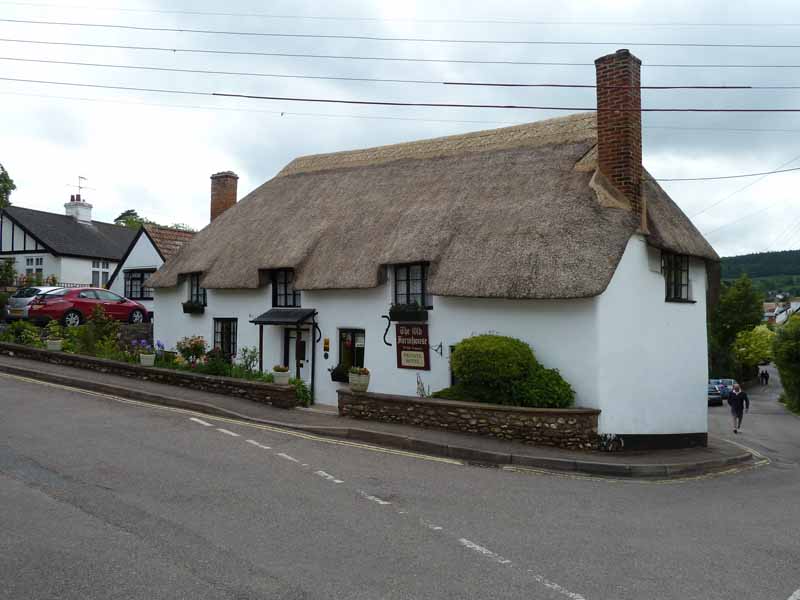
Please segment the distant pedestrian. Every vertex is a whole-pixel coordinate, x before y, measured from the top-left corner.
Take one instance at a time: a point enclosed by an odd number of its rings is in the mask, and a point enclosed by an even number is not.
[[[731,409],[731,413],[733,421],[733,429],[734,433],[738,433],[741,428],[742,421],[745,410],[749,413],[749,406],[750,404],[748,395],[743,391],[738,383],[735,384],[731,393],[728,398],[728,403]]]
[[[769,372],[766,370],[764,370],[764,384],[765,386],[768,385],[770,376]]]

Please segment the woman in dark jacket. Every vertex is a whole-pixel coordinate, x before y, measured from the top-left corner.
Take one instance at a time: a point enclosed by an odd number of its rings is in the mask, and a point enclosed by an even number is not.
[[[734,433],[738,433],[741,425],[745,408],[749,413],[749,398],[747,394],[741,390],[740,384],[735,384],[731,393],[728,398],[728,403],[730,407],[733,420]]]

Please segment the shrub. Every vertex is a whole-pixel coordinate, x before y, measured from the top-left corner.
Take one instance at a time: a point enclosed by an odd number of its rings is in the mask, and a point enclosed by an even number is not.
[[[195,363],[206,355],[207,348],[207,344],[202,336],[193,336],[189,337],[185,337],[178,341],[176,345],[177,350],[185,362],[190,363]]]
[[[311,406],[313,399],[310,391],[304,380],[300,379],[290,378],[289,384],[294,386],[296,391],[296,395],[298,402],[301,406]]]
[[[38,347],[43,347],[44,345],[41,340],[41,330],[28,321],[15,321],[5,330],[2,336],[2,341]]]
[[[272,367],[274,372],[282,373],[289,372],[289,368],[288,366],[280,365],[276,365]]]
[[[785,392],[787,406],[794,411],[800,410],[800,317],[794,315],[783,327],[779,328],[773,343],[773,354],[775,363],[778,369]]]
[[[456,385],[433,393],[432,397],[475,402],[534,407],[565,408],[574,404],[574,391],[555,369],[546,369],[537,362],[531,348],[523,342],[513,338],[495,335],[483,335],[465,339],[457,344],[451,357],[453,371],[458,381]]]
[[[10,294],[4,292],[0,292],[0,314],[2,314],[4,307],[8,304],[8,300],[10,296]]]
[[[371,373],[370,372],[367,368],[363,367],[357,367],[353,366],[355,367],[350,367],[349,372],[349,374],[358,375],[368,375]]]
[[[256,347],[243,347],[239,349],[237,360],[238,364],[244,371],[251,372],[255,372],[258,363],[259,353]]]
[[[47,334],[47,338],[51,340],[62,340],[64,336],[63,333],[63,329],[59,323],[55,320],[51,320],[46,327]]]
[[[17,274],[15,269],[13,260],[6,259],[1,261],[0,262],[0,286],[12,286],[17,278]]]
[[[197,370],[200,372],[210,375],[219,376],[231,376],[231,365],[229,361],[224,355],[220,348],[214,348],[206,354],[206,358],[205,363],[199,366]]]

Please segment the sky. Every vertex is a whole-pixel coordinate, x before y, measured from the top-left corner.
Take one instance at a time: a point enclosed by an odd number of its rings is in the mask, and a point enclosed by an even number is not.
[[[468,108],[357,106],[208,96],[215,93],[411,102],[507,104],[594,108],[596,98],[592,88],[514,88],[442,85],[438,82],[594,84],[594,58],[627,47],[642,60],[642,85],[795,86],[799,89],[643,90],[644,108],[800,108],[800,4],[795,1],[688,1],[618,0],[390,1],[342,0],[323,3],[300,0],[264,2],[231,0],[0,2],[0,161],[18,186],[11,199],[15,205],[61,213],[80,176],[87,178],[82,196],[93,204],[95,220],[110,221],[127,208],[161,224],[184,223],[198,229],[208,225],[210,174],[228,169],[238,173],[240,197],[272,177],[295,157],[448,135],[562,116],[570,111]],[[800,167],[800,113],[644,113],[644,166],[656,179],[726,176]],[[800,248],[799,171],[758,178],[661,183],[722,256]],[[535,42],[585,42],[589,44],[467,43],[233,35],[9,22],[24,20],[158,28],[315,35]],[[428,62],[265,56],[253,52],[441,60]],[[246,55],[87,47],[54,43],[250,52]],[[118,66],[256,73],[294,77],[191,73],[122,68]],[[797,45],[793,48],[746,48],[644,45],[657,44]],[[434,83],[406,83],[299,78],[295,76],[420,80]],[[574,63],[578,65],[469,64],[465,60]],[[189,94],[82,87],[99,85],[193,92]],[[43,63],[36,60],[119,65],[115,67]],[[83,86],[13,81],[4,78],[69,83]],[[697,68],[655,65],[718,65]],[[761,65],[730,68],[719,65]]]

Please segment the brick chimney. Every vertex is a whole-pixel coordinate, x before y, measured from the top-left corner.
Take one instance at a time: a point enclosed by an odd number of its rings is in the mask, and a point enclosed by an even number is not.
[[[628,200],[634,212],[641,216],[641,231],[647,232],[646,207],[642,192],[642,150],[640,73],[641,61],[626,49],[621,49],[616,52],[596,59],[598,164],[599,170]]]
[[[224,212],[237,203],[237,185],[238,177],[233,171],[226,171],[217,173],[211,176],[211,191],[210,218],[212,222]]]
[[[70,195],[70,201],[64,204],[65,214],[83,223],[91,223],[92,211],[92,205],[82,199],[80,194]]]

